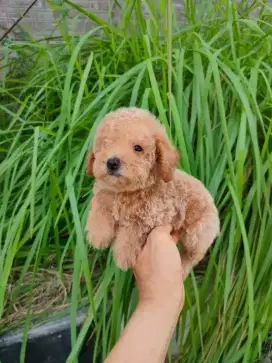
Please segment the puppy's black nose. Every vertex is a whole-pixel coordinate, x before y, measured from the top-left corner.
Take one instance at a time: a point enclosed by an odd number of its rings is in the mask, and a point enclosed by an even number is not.
[[[118,157],[114,157],[107,160],[107,167],[110,172],[114,172],[118,170],[120,167],[120,163],[121,165],[120,159]]]

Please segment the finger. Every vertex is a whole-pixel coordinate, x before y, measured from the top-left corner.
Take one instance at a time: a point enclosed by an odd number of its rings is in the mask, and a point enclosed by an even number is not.
[[[93,209],[95,205],[95,197],[93,196],[91,200],[91,209]]]
[[[152,230],[150,234],[161,233],[170,234],[172,230],[172,228],[171,224],[167,224],[169,225],[164,225],[156,227]]]
[[[170,239],[176,244],[177,244],[179,240],[179,236],[178,232],[172,232],[173,227],[169,224],[167,225],[159,226],[154,228],[150,233],[148,237],[148,240],[159,239],[163,236],[173,237]]]
[[[156,231],[158,233],[163,233],[170,234],[173,240],[176,244],[179,242],[180,237],[178,232],[173,232],[173,228],[171,224],[167,224],[169,225],[160,226],[155,228],[153,231]]]
[[[152,230],[148,236],[147,241],[147,242],[144,247],[137,259],[133,271],[135,276],[135,272],[137,275],[137,268],[142,265],[142,260],[144,259],[147,252],[149,248],[149,246],[152,240],[157,242],[158,241],[159,241],[162,236],[168,236],[169,238],[172,228],[173,227],[169,224],[170,225],[165,225],[156,227]]]
[[[180,236],[179,235],[177,232],[173,232],[175,233],[171,233],[171,236],[174,242],[177,244],[179,241]]]
[[[146,256],[146,251],[148,247],[147,248],[147,244],[146,243],[142,250],[138,257],[137,256],[136,262],[133,268],[133,273],[135,277],[136,277],[138,269],[141,268],[142,262],[144,259],[145,254]]]

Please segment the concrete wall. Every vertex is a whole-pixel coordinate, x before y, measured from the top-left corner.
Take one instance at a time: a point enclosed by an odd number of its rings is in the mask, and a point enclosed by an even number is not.
[[[65,7],[68,12],[68,16],[66,19],[69,30],[69,34],[83,34],[94,25],[91,20],[66,4],[62,7],[57,5],[58,3],[60,4],[62,0],[53,0],[52,2],[56,4],[55,11],[52,11],[52,6],[49,5],[46,0],[38,0],[37,2],[20,22],[13,33],[13,37],[17,39],[22,39],[24,32],[31,32],[35,37],[37,39],[50,36],[54,31],[54,35],[58,35],[58,30],[56,28],[56,20],[61,20]],[[4,32],[4,28],[9,28],[28,7],[34,0],[0,0],[0,34]],[[109,4],[113,4],[111,7],[111,17],[114,22],[118,24],[118,20],[121,16],[120,6],[119,8],[114,0],[71,0],[76,4],[90,12],[105,20],[108,18],[109,8]],[[174,0],[177,11],[184,7],[183,6],[184,1]],[[123,2],[125,0],[119,0],[119,4]]]
[[[48,4],[46,0],[38,0],[36,4],[20,22],[13,32],[13,36],[18,39],[22,39],[24,36],[24,32],[30,31],[35,37],[37,39],[44,37],[50,36],[56,27],[56,20],[62,19],[62,11],[57,4],[60,4],[62,0],[51,0],[51,3],[56,4],[56,10],[53,12]],[[9,28],[27,8],[34,0],[0,0],[0,36],[4,33],[5,29]],[[109,8],[109,3],[114,4],[115,0],[71,0],[75,3],[95,14],[102,18],[107,19]],[[79,14],[75,9],[70,9],[67,22],[71,35],[71,30],[75,33],[82,34],[92,27],[92,22],[84,16],[79,16],[78,21],[75,20]],[[173,0],[176,10],[177,17],[182,21],[185,0]],[[206,10],[215,1],[207,0],[198,0],[198,10],[201,11],[201,8]],[[121,16],[121,12],[117,5],[113,5],[111,13],[112,17],[117,23]],[[246,2],[249,4],[254,0],[250,0]],[[119,0],[120,4],[125,0]],[[271,4],[272,0],[266,1]],[[67,4],[66,9],[70,8]],[[58,31],[53,34],[57,35]]]
[[[56,28],[56,20],[60,20],[62,16],[62,12],[56,4],[56,11],[52,11],[46,0],[38,0],[37,2],[20,22],[13,32],[13,36],[18,39],[21,39],[25,35],[22,33],[30,31],[35,37],[37,39],[44,37],[50,36]],[[2,28],[9,28],[27,8],[34,0],[0,0],[0,20],[1,32],[3,35],[4,29]],[[74,2],[87,10],[94,13],[98,16],[106,19],[108,11],[108,0],[75,0]],[[83,33],[93,25],[90,20],[84,16],[82,16],[75,22],[75,17],[79,14],[76,10],[70,9],[67,21],[69,29],[74,29],[76,33]],[[58,0],[54,0],[54,3],[61,2]],[[115,14],[115,8],[113,11],[113,17]],[[58,32],[53,33],[58,35]]]

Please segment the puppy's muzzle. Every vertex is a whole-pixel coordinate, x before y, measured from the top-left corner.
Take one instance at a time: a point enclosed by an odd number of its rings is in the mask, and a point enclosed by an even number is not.
[[[121,164],[121,160],[118,157],[114,157],[107,160],[107,170],[110,175],[112,175],[119,176],[120,174],[119,172]]]

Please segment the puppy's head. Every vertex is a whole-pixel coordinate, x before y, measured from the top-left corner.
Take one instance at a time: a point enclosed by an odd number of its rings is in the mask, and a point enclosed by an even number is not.
[[[144,110],[135,108],[122,108],[108,114],[102,121],[97,130],[92,151],[90,153],[87,164],[87,175],[94,176],[104,184],[108,188],[116,192],[131,191],[142,189],[156,182],[159,178],[167,182],[172,180],[178,158],[178,154],[175,148],[171,144],[168,139],[164,129],[152,114]]]

